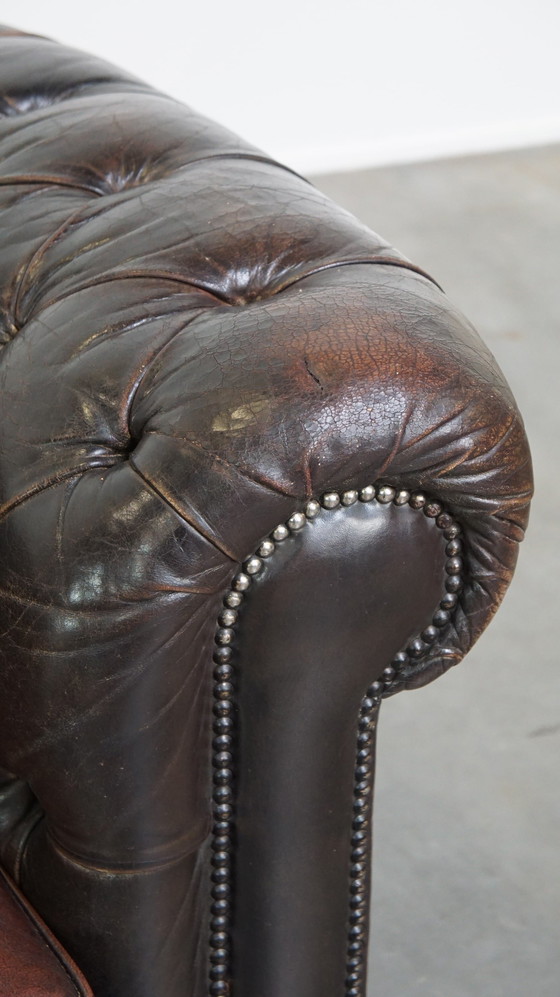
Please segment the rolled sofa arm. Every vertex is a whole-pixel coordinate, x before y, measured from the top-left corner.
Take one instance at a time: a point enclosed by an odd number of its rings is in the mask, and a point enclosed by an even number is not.
[[[382,696],[426,683],[460,660],[493,616],[509,583],[527,519],[532,470],[521,418],[491,353],[431,279],[309,184],[226,131],[101,61],[45,40],[0,28],[0,201],[4,228],[0,259],[0,491],[1,593],[0,856],[3,864],[85,973],[97,997],[341,997],[363,997],[366,975],[371,807],[376,716]]]

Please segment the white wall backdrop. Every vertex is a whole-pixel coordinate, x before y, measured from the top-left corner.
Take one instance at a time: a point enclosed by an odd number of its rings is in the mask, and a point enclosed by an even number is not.
[[[318,172],[560,140],[560,0],[371,0],[284,0],[273,4],[260,0],[151,0],[143,6],[142,0],[98,0],[88,5],[68,0],[26,0],[26,4],[0,0],[0,21],[89,50],[119,64],[211,116],[300,171]]]

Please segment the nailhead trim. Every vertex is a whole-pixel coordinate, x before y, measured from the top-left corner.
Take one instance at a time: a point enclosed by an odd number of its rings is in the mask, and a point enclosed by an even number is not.
[[[441,504],[422,493],[399,490],[385,482],[342,492],[328,491],[319,500],[311,499],[303,511],[297,510],[283,523],[279,524],[244,563],[242,569],[234,576],[218,618],[215,639],[213,701],[213,801],[211,918],[209,997],[231,997],[230,968],[233,836],[234,826],[234,722],[235,672],[232,662],[237,612],[255,578],[262,573],[267,561],[287,538],[298,534],[322,512],[351,507],[358,501],[409,506],[434,520],[446,541],[446,592],[433,615],[431,623],[397,654],[382,676],[369,687],[361,703],[358,726],[350,864],[350,895],[345,997],[364,996],[368,914],[367,908],[372,797],[373,741],[381,699],[394,683],[407,663],[421,658],[449,624],[463,584],[461,528]]]

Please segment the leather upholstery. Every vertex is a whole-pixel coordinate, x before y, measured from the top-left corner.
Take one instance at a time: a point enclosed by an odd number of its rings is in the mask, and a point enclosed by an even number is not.
[[[237,835],[233,948],[235,959],[234,991],[246,997],[297,995],[335,997],[345,994],[347,931],[349,908],[349,835],[354,815],[353,774],[360,703],[369,684],[379,677],[410,635],[423,629],[444,592],[443,548],[432,521],[408,508],[357,505],[320,519],[272,558],[266,578],[254,591],[240,625],[239,726],[238,756],[242,763],[237,782]],[[333,586],[342,596],[333,599]]]
[[[429,277],[302,179],[226,131],[110,65],[52,42],[0,28],[0,459],[1,620],[0,857],[82,968],[100,997],[202,997],[208,987],[210,768],[212,653],[216,618],[232,572],[275,526],[312,496],[381,480],[409,490],[423,489],[451,510],[464,529],[466,578],[451,627],[403,668],[391,690],[424,684],[461,659],[492,617],[509,583],[527,519],[532,473],[522,422],[503,375],[475,332]],[[322,598],[324,620],[354,597],[370,558],[384,564],[383,577],[404,578],[396,521],[361,528],[357,511],[350,532],[363,530],[352,583]],[[443,583],[443,561],[432,555],[428,581],[394,610],[373,617],[369,634],[391,630],[372,647],[371,682],[424,615],[424,597]],[[270,687],[282,669],[262,641],[265,611],[255,596],[241,635],[240,657],[247,653]],[[302,547],[300,575],[314,585],[316,559],[332,549],[340,566],[346,546],[316,532],[308,550]],[[253,985],[246,957],[255,928],[237,920],[235,934],[244,997]],[[291,588],[271,574],[266,595],[292,626],[295,613]],[[271,790],[270,820],[282,813],[283,801],[261,769],[251,795],[256,814],[264,784]],[[324,624],[313,613],[293,632],[319,648]],[[303,968],[292,997],[331,997]],[[292,917],[293,899],[270,887],[279,925]],[[247,730],[256,706],[248,684],[238,706]],[[279,948],[262,969],[263,978],[289,956]],[[337,673],[337,655],[325,654],[328,684]],[[270,746],[280,766],[285,731]],[[240,833],[240,883],[249,882]],[[278,649],[283,630],[271,621],[271,645]],[[298,800],[310,773],[303,765]],[[358,708],[350,696],[347,722]]]
[[[0,997],[36,997],[44,994],[50,997],[92,997],[90,989],[77,970],[75,966],[31,908],[20,892],[0,868]]]

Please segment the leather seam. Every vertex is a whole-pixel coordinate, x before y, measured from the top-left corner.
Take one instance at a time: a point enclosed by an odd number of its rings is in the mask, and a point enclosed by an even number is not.
[[[100,863],[72,851],[61,844],[53,832],[51,827],[47,827],[46,835],[55,851],[74,864],[91,871],[104,873],[108,875],[148,875],[153,872],[180,864],[186,858],[200,849],[208,836],[209,828],[209,821],[205,820],[203,830],[197,838],[197,842],[187,850],[176,856],[162,861],[145,862],[137,866],[125,866],[106,862]]]

